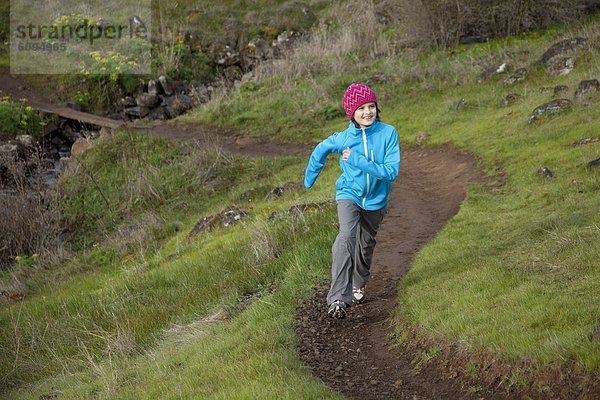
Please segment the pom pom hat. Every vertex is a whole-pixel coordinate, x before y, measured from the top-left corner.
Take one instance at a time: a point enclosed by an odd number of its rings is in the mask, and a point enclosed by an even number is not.
[[[343,98],[343,102],[344,110],[346,114],[351,119],[352,119],[356,110],[361,106],[367,103],[372,102],[377,103],[376,95],[369,87],[363,84],[353,83],[346,89]]]

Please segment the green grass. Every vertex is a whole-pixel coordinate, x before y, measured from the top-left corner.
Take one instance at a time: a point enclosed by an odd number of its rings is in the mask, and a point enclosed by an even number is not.
[[[329,247],[335,233],[335,211],[331,208],[322,213],[309,213],[304,217],[268,217],[301,201],[318,201],[331,196],[331,185],[314,191],[307,197],[293,190],[277,200],[264,200],[269,188],[300,179],[305,160],[295,158],[251,159],[192,148],[191,153],[183,155],[175,144],[159,139],[122,132],[110,141],[101,142],[78,162],[88,168],[68,172],[61,184],[61,195],[68,199],[86,196],[86,206],[73,217],[80,225],[73,235],[87,239],[79,244],[73,259],[58,265],[24,265],[13,271],[0,273],[3,288],[17,280],[28,287],[27,301],[1,307],[0,312],[1,385],[3,389],[18,388],[9,396],[32,396],[30,390],[51,390],[40,384],[45,378],[51,387],[59,384],[65,395],[72,389],[74,398],[95,396],[100,388],[128,399],[131,393],[158,392],[166,390],[159,379],[153,389],[144,382],[156,373],[148,354],[159,350],[167,360],[173,357],[186,358],[197,342],[190,342],[184,351],[164,340],[165,332],[174,325],[189,325],[219,310],[228,316],[220,332],[230,331],[233,323],[239,336],[215,334],[210,338],[211,348],[201,345],[195,369],[218,361],[230,374],[235,387],[209,386],[211,375],[207,373],[207,382],[191,378],[198,370],[186,369],[190,379],[185,391],[226,398],[228,393],[257,391],[249,384],[259,373],[270,388],[257,381],[266,393],[321,393],[327,393],[309,374],[297,359],[294,335],[290,334],[294,309],[300,299],[310,293],[313,284],[327,276]],[[237,204],[250,214],[240,225],[200,235],[189,241],[185,238],[198,218],[220,211],[226,204]],[[156,176],[157,180],[144,180],[156,197],[166,201],[148,202],[142,191],[140,197],[125,195],[137,174]],[[103,379],[114,379],[114,363],[140,363],[137,367],[123,374],[140,374],[141,387]],[[247,339],[256,335],[257,325],[266,333],[259,336],[260,346]],[[244,366],[249,352],[256,352],[255,365]],[[324,179],[331,183],[334,178],[334,168],[327,168]],[[272,362],[264,358],[265,346],[272,346]],[[238,349],[225,357],[222,347]],[[253,312],[262,303],[276,306]],[[287,376],[288,389],[276,382]],[[282,376],[273,380],[265,369]],[[154,216],[150,223],[143,224],[149,213]],[[98,211],[107,203],[117,206]],[[241,200],[240,196],[247,191],[251,195]],[[94,219],[99,224],[83,223]],[[169,373],[170,363],[162,373]]]
[[[0,274],[3,287],[17,280],[28,288],[27,301],[0,307],[0,384],[8,398],[35,398],[60,392],[64,398],[250,398],[338,398],[322,386],[299,361],[292,323],[296,305],[329,275],[330,246],[337,230],[334,208],[298,217],[267,218],[293,204],[331,199],[338,166],[330,161],[317,185],[310,192],[292,191],[275,201],[265,201],[264,194],[273,186],[301,180],[306,160],[296,158],[254,159],[195,150],[187,156],[175,144],[123,132],[112,141],[98,144],[62,181],[61,193],[66,206],[64,212],[78,246],[71,259],[57,264],[36,264]],[[600,307],[600,247],[600,171],[586,168],[585,163],[600,156],[599,142],[574,148],[571,143],[597,134],[600,95],[562,115],[528,124],[528,116],[536,106],[551,99],[538,88],[567,83],[570,97],[579,81],[598,74],[600,61],[595,53],[579,59],[575,73],[554,79],[539,68],[531,68],[527,82],[507,88],[498,77],[482,84],[474,84],[484,62],[514,50],[514,66],[528,65],[553,43],[552,37],[544,34],[455,51],[433,52],[419,59],[359,60],[339,74],[315,75],[290,87],[276,77],[238,91],[185,117],[187,122],[214,123],[241,128],[251,135],[313,143],[346,126],[344,118],[335,116],[346,83],[384,72],[390,79],[372,85],[379,95],[384,121],[397,126],[403,146],[410,146],[419,130],[431,133],[430,145],[451,144],[474,154],[484,170],[502,185],[471,187],[459,213],[416,258],[399,289],[403,317],[426,331],[465,343],[472,351],[492,351],[507,360],[526,358],[540,363],[575,363],[593,373],[600,371],[600,348],[590,340]],[[214,214],[232,203],[250,212],[242,224],[187,240],[186,235],[200,217]],[[502,108],[499,101],[510,92],[520,92],[524,97],[512,107]],[[557,173],[549,180],[535,174],[541,164]],[[438,356],[439,347],[422,354],[422,364]],[[592,22],[582,32],[595,33],[598,23]],[[210,322],[212,314],[225,318]]]
[[[436,143],[449,142],[468,149],[490,165],[501,165],[508,178],[505,186],[496,191],[472,189],[458,216],[452,220],[438,237],[416,259],[410,273],[401,285],[400,295],[411,321],[454,338],[466,339],[477,348],[490,348],[511,358],[526,357],[545,362],[570,360],[597,371],[600,367],[600,353],[597,345],[591,341],[591,334],[597,321],[600,302],[596,294],[600,289],[600,249],[594,244],[600,242],[600,199],[597,194],[600,187],[600,172],[585,168],[585,164],[599,155],[598,146],[572,148],[571,143],[592,135],[600,120],[591,116],[588,107],[577,106],[567,114],[531,125],[526,122],[531,109],[547,100],[534,89],[546,81],[541,76],[535,78],[520,90],[530,92],[522,103],[506,109],[493,105],[501,97],[496,85],[470,86],[451,91],[445,98],[466,98],[468,102],[485,105],[471,110],[449,110],[435,96],[402,106],[411,120],[402,119],[409,128],[429,130]],[[554,179],[542,178],[535,173],[542,164],[557,173]],[[419,127],[424,108],[434,116],[425,128]],[[573,88],[583,76],[579,73],[569,78],[568,84]]]
[[[292,319],[298,301],[310,294],[312,285],[327,274],[327,248],[331,239],[332,229],[322,229],[324,224],[331,224],[335,217],[333,208],[325,212],[308,216],[306,220],[285,221],[275,224],[274,238],[292,242],[279,258],[258,266],[259,270],[276,270],[267,282],[271,286],[255,293],[258,282],[248,282],[250,270],[257,270],[256,266],[243,266],[247,270],[237,278],[248,283],[245,293],[251,295],[245,301],[251,305],[238,313],[224,305],[212,306],[212,311],[197,310],[183,319],[177,319],[178,329],[159,331],[160,340],[157,345],[144,352],[130,356],[119,354],[99,360],[84,360],[85,368],[76,373],[54,377],[13,393],[10,398],[37,398],[59,387],[63,398],[185,398],[216,398],[220,399],[260,397],[275,398],[339,398],[314,379],[298,359]],[[233,242],[218,250],[237,255],[230,260],[215,259],[215,252],[207,249],[209,242],[204,247],[183,256],[176,262],[163,264],[163,275],[167,274],[183,286],[189,300],[210,305],[210,293],[213,285],[193,282],[202,278],[221,282],[222,275],[229,275],[231,271],[223,271],[227,265],[244,264],[245,252]],[[173,264],[186,262],[194,263],[184,267],[198,276],[185,278]],[[232,315],[230,320],[211,322],[202,319],[213,314],[216,310],[222,310],[216,315]],[[205,253],[211,258],[210,271],[198,271],[203,263],[197,252]],[[230,293],[230,297],[239,297],[245,292],[239,287],[236,293]],[[290,230],[299,234],[285,239]],[[319,260],[315,260],[315,250],[320,254]]]

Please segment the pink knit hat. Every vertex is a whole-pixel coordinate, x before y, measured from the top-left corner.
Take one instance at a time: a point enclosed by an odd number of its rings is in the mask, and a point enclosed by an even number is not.
[[[376,96],[374,92],[367,85],[355,83],[352,83],[346,90],[343,97],[343,104],[346,115],[351,119],[353,118],[355,112],[358,108],[364,104],[371,102],[377,102]]]

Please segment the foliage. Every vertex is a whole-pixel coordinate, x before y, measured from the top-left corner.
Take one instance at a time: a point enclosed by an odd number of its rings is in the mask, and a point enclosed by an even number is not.
[[[403,17],[404,27],[414,41],[423,45],[451,46],[457,44],[462,35],[484,35],[491,38],[506,37],[532,30],[544,28],[554,24],[573,22],[583,15],[585,0],[569,0],[514,0],[499,2],[492,4],[485,0],[471,1],[460,1],[448,0],[438,1],[422,0],[418,1],[404,0],[399,3],[404,10]]]
[[[31,259],[27,256],[41,253],[47,255],[55,253],[60,246],[57,239],[60,232],[58,210],[51,200],[51,194],[45,182],[46,177],[44,164],[40,152],[30,149],[31,153],[23,160],[17,158],[10,154],[0,153],[0,184],[2,188],[0,192],[0,267],[5,268],[9,267],[16,261],[19,267],[25,267]]]
[[[136,54],[131,53],[127,56],[115,51],[94,51],[89,53],[89,56],[92,60],[88,66],[82,68],[79,72],[83,75],[84,79],[78,93],[86,93],[79,96],[83,106],[91,110],[106,109],[110,107],[115,100],[126,94],[130,94],[140,83],[140,78],[136,75],[139,67]],[[144,51],[142,47],[139,51]]]
[[[189,45],[182,43],[176,43],[170,46],[161,46],[155,45],[153,49],[154,56],[152,62],[152,70],[160,74],[165,74],[175,79],[189,80],[208,81],[213,79],[216,70],[214,64],[205,53],[198,49],[193,50]]]
[[[4,96],[0,101],[0,140],[5,140],[12,139],[18,135],[28,134],[38,138],[41,136],[43,120],[38,113],[25,103],[25,98],[18,101],[11,100],[9,96]]]
[[[94,23],[92,18],[87,15],[71,13],[72,14],[68,14],[62,15],[56,19],[51,28],[56,30],[60,33],[65,32],[65,33],[69,30],[75,31],[78,28],[92,25]]]

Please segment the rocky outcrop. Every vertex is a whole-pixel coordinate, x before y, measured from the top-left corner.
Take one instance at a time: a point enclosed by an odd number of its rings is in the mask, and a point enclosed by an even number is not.
[[[572,145],[573,147],[577,147],[593,143],[600,141],[600,137],[598,136],[593,136],[595,137],[591,137],[585,138],[573,143]]]
[[[579,83],[578,87],[575,92],[574,97],[575,101],[582,101],[586,99],[591,96],[591,95],[600,91],[600,82],[596,79],[589,80],[584,80]]]
[[[479,77],[478,82],[482,82],[489,79],[493,76],[497,74],[502,74],[506,72],[507,70],[507,63],[503,63],[501,64],[497,64],[486,67],[480,74]]]
[[[573,104],[570,100],[562,98],[563,99],[557,99],[547,103],[542,104],[534,109],[529,119],[529,123],[532,123],[536,121],[545,116],[553,115],[557,115],[562,113],[571,108]]]
[[[579,51],[591,51],[587,39],[579,37],[573,38],[565,39],[552,45],[542,56],[538,63],[543,64],[550,73],[555,76],[565,75],[569,73],[573,70],[575,63],[575,59]]]
[[[502,99],[502,104],[504,107],[508,107],[515,103],[523,97],[520,94],[516,93],[510,93]]]
[[[227,227],[240,222],[242,218],[247,216],[246,212],[234,206],[230,206],[218,213],[207,217],[203,217],[199,220],[188,234],[188,240],[202,233],[209,232],[220,226],[223,227]]]
[[[509,76],[504,80],[504,84],[508,85],[512,85],[518,82],[524,81],[526,78],[528,73],[527,69],[523,68],[518,68],[514,73]]]
[[[270,200],[275,200],[280,197],[285,193],[290,191],[297,190],[304,188],[303,182],[289,182],[283,185],[275,187],[269,191],[265,197],[265,199]]]
[[[184,82],[176,82],[167,76],[161,75],[155,80],[150,80],[147,85],[144,92],[140,93],[134,97],[128,96],[121,99],[118,103],[122,108],[121,114],[124,120],[133,120],[140,119],[149,121],[156,120],[165,120],[174,118],[186,112],[198,104],[208,102],[211,97],[211,91],[207,86]]]
[[[544,166],[541,166],[538,170],[536,174],[545,178],[552,178],[555,176],[553,172],[548,168]]]

